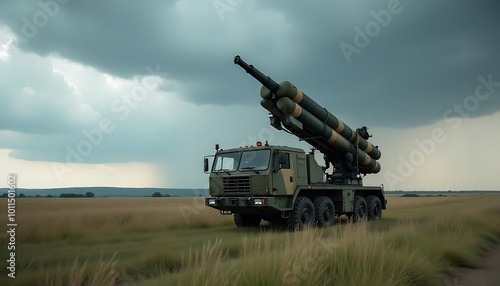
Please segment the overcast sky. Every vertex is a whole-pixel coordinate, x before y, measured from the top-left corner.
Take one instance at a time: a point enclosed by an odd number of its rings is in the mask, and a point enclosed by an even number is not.
[[[259,84],[232,62],[236,54],[277,81],[289,80],[353,128],[366,125],[374,136],[369,140],[380,147],[382,172],[366,177],[366,184],[384,184],[386,189],[435,190],[462,189],[500,189],[499,171],[500,75],[500,3],[496,1],[410,1],[317,1],[314,5],[305,1],[252,1],[248,0],[184,1],[42,1],[1,1],[0,7],[0,170],[3,174],[18,173],[18,187],[117,186],[197,188],[207,186],[208,176],[202,173],[203,155],[213,154],[215,142],[226,148],[268,140],[271,144],[295,146],[308,150],[309,146],[292,136],[269,127],[267,111],[260,107]]]

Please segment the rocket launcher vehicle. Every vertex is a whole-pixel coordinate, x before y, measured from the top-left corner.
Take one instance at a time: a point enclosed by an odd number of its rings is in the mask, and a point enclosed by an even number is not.
[[[234,63],[238,65],[263,85],[260,92],[262,98],[261,105],[270,112],[271,125],[280,131],[284,128],[290,133],[309,143],[323,154],[327,165],[332,162],[336,170],[346,175],[359,174],[378,173],[382,167],[377,161],[382,156],[378,148],[366,140],[370,137],[365,127],[354,130],[309,97],[303,92],[288,81],[278,83],[258,70],[253,65],[249,65],[237,55],[234,59]]]

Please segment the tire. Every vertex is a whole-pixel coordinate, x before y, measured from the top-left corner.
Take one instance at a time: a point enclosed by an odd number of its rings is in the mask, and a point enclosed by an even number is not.
[[[368,215],[368,220],[380,220],[382,216],[382,207],[380,199],[377,196],[371,195],[366,198]]]
[[[235,214],[234,215],[234,220],[235,224],[238,228],[247,227],[256,227],[260,225],[261,219],[261,218],[255,215],[247,214],[241,214],[237,213]]]
[[[324,196],[320,196],[315,199],[313,203],[315,212],[315,219],[317,227],[328,227],[334,225],[335,221],[335,209],[333,201],[328,197]]]
[[[295,201],[293,209],[290,214],[287,223],[289,230],[301,230],[307,227],[313,226],[315,219],[315,215],[314,206],[312,202],[308,197],[302,196],[298,196]]]
[[[354,199],[354,205],[353,222],[357,222],[367,220],[368,218],[367,204],[364,198],[360,196],[355,196]]]

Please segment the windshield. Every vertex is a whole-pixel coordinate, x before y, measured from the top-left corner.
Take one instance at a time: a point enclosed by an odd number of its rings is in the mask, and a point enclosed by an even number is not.
[[[213,167],[213,171],[215,172],[228,171],[235,171],[238,165],[241,156],[241,152],[233,152],[229,153],[226,153],[218,154],[215,159]]]
[[[255,150],[253,151],[246,151],[242,152],[241,162],[239,168],[240,171],[249,170],[256,170],[256,171],[268,169],[269,163],[270,154],[270,150]]]
[[[216,155],[213,166],[212,171],[215,172],[229,172],[238,170],[241,171],[260,171],[268,169],[269,165],[270,154],[271,154],[269,149],[265,150],[256,150],[239,152],[235,152],[223,153]]]

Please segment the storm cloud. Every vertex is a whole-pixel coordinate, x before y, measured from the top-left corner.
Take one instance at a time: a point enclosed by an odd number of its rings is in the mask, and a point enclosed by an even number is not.
[[[159,161],[170,167],[175,161],[189,170],[217,141],[238,144],[271,132],[274,139],[285,138],[285,143],[295,140],[268,129],[267,112],[260,107],[259,84],[233,63],[233,57],[237,54],[277,81],[289,80],[315,100],[354,128],[364,125],[374,128],[416,128],[455,118],[491,116],[500,110],[500,71],[499,2],[495,1],[412,1],[408,0],[354,1],[255,1],[91,1],[1,1],[0,8],[1,46],[0,77],[0,148],[12,150],[9,156],[26,160],[66,162],[69,148],[76,150],[80,142],[106,118],[115,128],[93,147],[92,155],[81,159],[85,163],[130,162]],[[153,88],[146,88],[148,80],[157,83]],[[183,147],[184,152],[174,151]]]
[[[231,105],[236,104],[257,104],[258,85],[244,75],[232,63],[232,56],[239,54],[278,81],[290,80],[334,112],[352,113],[362,121],[377,125],[394,126],[412,126],[429,123],[441,118],[445,110],[473,92],[479,75],[498,74],[500,67],[500,39],[496,36],[500,23],[497,14],[500,5],[493,1],[403,1],[373,1],[362,3],[324,1],[313,5],[303,1],[280,1],[264,2],[240,1],[218,2],[237,5],[230,10],[217,10],[216,1],[162,1],[136,2],[110,1],[95,3],[84,1],[70,1],[52,9],[50,4],[27,5],[19,1],[4,2],[0,14],[3,24],[9,26],[18,37],[19,48],[42,56],[57,55],[123,78],[146,75],[144,66],[158,64],[172,79],[181,83],[178,90],[185,99],[197,104]],[[37,28],[36,23],[43,24],[36,16],[37,11],[42,11],[46,9],[60,10],[47,20],[47,24]],[[473,115],[479,116],[498,111],[500,100],[496,99]],[[343,42],[351,45],[361,52],[350,55],[350,64],[340,46]],[[354,42],[360,30],[368,40],[367,46],[359,49]],[[398,12],[387,19],[381,11],[388,11],[391,6]],[[29,22],[38,30],[32,38],[28,38]],[[380,23],[378,27],[368,24],[374,21]],[[385,114],[374,118],[373,113]]]

